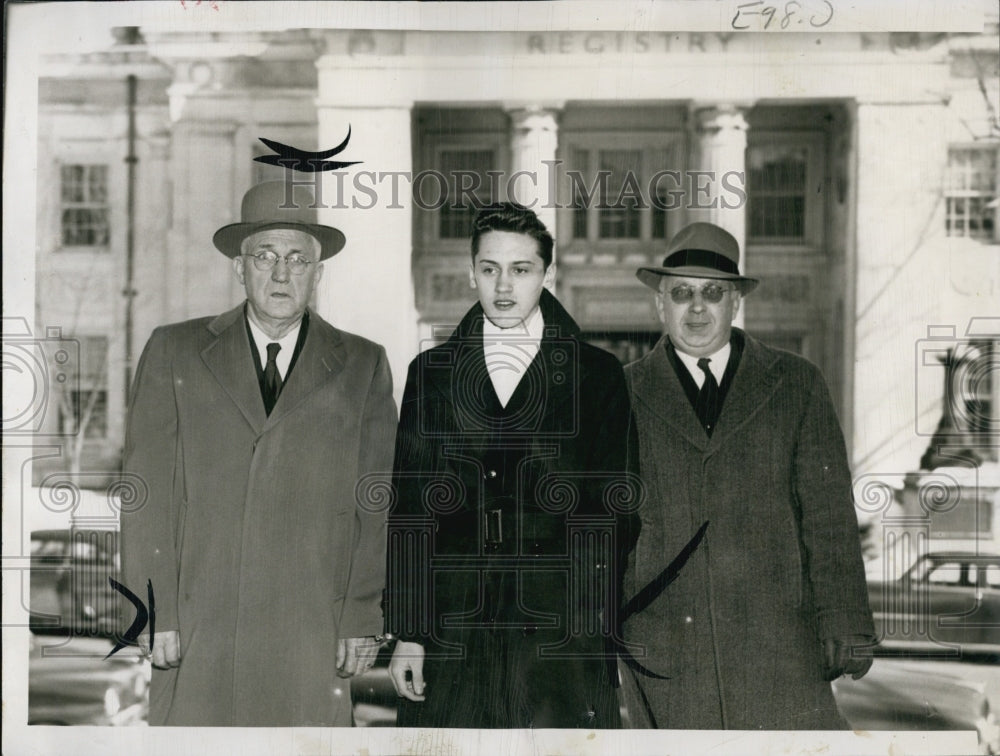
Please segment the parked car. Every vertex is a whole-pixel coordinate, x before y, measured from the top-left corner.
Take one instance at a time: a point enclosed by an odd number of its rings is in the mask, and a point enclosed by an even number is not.
[[[113,647],[108,639],[31,635],[28,670],[28,725],[103,725],[120,726],[146,723],[148,712],[148,687],[151,671],[149,663],[145,661],[134,647],[121,650],[109,658],[104,658]]]
[[[122,596],[110,586],[109,578],[119,579],[118,533],[113,530],[71,529],[35,530],[31,535],[31,556],[29,613],[29,627],[37,632],[70,633],[84,635],[100,634],[111,635],[119,628],[118,609]]]
[[[954,551],[926,553],[896,581],[871,580],[868,585],[870,601],[880,642],[885,649],[914,649],[937,655],[1000,654],[1000,555]]]
[[[833,683],[834,694],[841,713],[854,730],[901,730],[905,731],[942,730],[970,730],[977,731],[981,754],[1000,754],[1000,726],[986,694],[986,684],[977,677],[977,671],[993,669],[984,665],[949,662],[930,662],[907,659],[876,659],[869,673],[859,680],[841,678]]]
[[[148,712],[148,685],[152,670],[135,647],[123,648],[107,659],[119,630],[118,607],[122,599],[108,581],[119,576],[118,534],[115,530],[75,529],[35,530],[31,535],[29,627],[32,631],[28,664],[28,723],[55,725],[124,725],[145,723]]]

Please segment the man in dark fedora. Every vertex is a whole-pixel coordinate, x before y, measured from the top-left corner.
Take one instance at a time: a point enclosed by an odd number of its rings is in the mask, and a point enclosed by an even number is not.
[[[759,282],[740,274],[738,243],[727,231],[710,223],[693,223],[671,239],[662,267],[640,267],[637,278],[656,292],[656,305],[665,335],[648,355],[625,368],[639,431],[640,467],[647,493],[639,539],[627,577],[627,596],[656,581],[667,559],[681,551],[705,521],[706,534],[674,582],[625,624],[625,641],[643,647],[642,668],[625,672],[632,720],[655,727],[686,729],[839,729],[845,726],[832,697],[830,681],[848,672],[856,679],[868,671],[874,631],[869,607],[845,443],[827,387],[818,369],[801,357],[766,346],[732,324],[743,299]]]
[[[154,669],[150,697],[151,725],[295,726],[348,726],[352,722],[348,677],[372,664],[383,622],[380,605],[384,580],[384,514],[358,500],[359,480],[391,466],[396,413],[387,358],[381,346],[329,325],[307,306],[327,259],[340,252],[346,241],[339,229],[318,224],[309,188],[279,181],[256,185],[243,197],[241,222],[222,227],[214,236],[215,246],[230,259],[247,299],[224,314],[161,327],[151,335],[138,367],[128,411],[124,469],[144,481],[147,498],[121,514],[124,584],[142,597],[150,580],[155,598],[154,636],[139,638],[151,652]]]

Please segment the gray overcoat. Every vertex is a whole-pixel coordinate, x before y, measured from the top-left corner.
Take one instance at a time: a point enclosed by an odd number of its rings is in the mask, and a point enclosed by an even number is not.
[[[265,414],[241,306],[224,314],[163,327],[154,331],[139,363],[129,409],[124,468],[144,480],[149,500],[122,514],[123,570],[127,587],[145,599],[147,578],[153,580],[157,631],[180,630],[181,666],[152,674],[150,723],[173,725],[347,726],[351,723],[350,687],[335,674],[337,638],[375,635],[383,629],[380,603],[384,579],[385,512],[363,504],[355,488],[366,473],[390,471],[396,416],[390,373],[383,347],[335,328],[312,312],[303,348],[270,416]]]
[[[633,721],[663,728],[698,729],[832,729],[844,727],[822,669],[822,639],[853,634],[873,634],[844,439],[825,383],[817,367],[796,355],[770,348],[741,332],[746,346],[712,437],[704,432],[660,341],[648,355],[625,368],[639,431],[641,473],[647,490],[640,534],[627,577],[626,595],[632,595],[652,580],[708,520],[707,536],[675,582],[644,611],[626,621],[625,639],[644,648],[635,655],[647,669],[671,679],[664,681],[632,673],[626,689],[642,688],[629,705]]]

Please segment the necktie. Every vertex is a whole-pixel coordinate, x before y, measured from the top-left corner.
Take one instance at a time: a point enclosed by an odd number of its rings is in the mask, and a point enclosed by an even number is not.
[[[709,366],[711,360],[707,358],[700,358],[697,363],[698,367],[702,370],[705,375],[704,381],[699,391],[695,409],[698,417],[707,434],[711,437],[719,412],[719,387],[715,377]]]
[[[276,357],[281,348],[280,344],[271,342],[267,346],[267,362],[264,371],[264,402],[266,411],[269,416],[276,402],[282,386],[282,380],[276,364]]]

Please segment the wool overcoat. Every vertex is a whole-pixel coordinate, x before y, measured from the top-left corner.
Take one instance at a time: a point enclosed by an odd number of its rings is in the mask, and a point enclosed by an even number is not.
[[[388,630],[425,647],[426,702],[400,701],[400,726],[475,727],[612,727],[620,725],[617,696],[610,673],[615,655],[610,646],[626,553],[638,518],[630,512],[638,492],[636,444],[622,368],[616,357],[579,340],[579,328],[554,297],[544,290],[540,304],[545,326],[539,349],[505,408],[496,397],[483,353],[483,308],[475,304],[448,341],[419,355],[410,365],[401,412],[394,466],[396,502],[389,516]]]
[[[642,693],[629,707],[636,715],[648,715],[654,727],[688,729],[836,729],[844,727],[822,669],[822,639],[855,634],[873,635],[844,438],[820,370],[801,357],[768,347],[739,331],[746,345],[712,437],[705,433],[666,354],[665,336],[649,354],[626,368],[640,440],[641,475],[647,488],[641,531],[626,580],[629,596],[648,583],[684,546],[705,520],[709,523],[704,540],[676,580],[646,610],[625,622],[625,639],[644,648],[643,666],[669,680],[633,675]]]
[[[305,342],[270,416],[265,413],[241,305],[223,315],[156,328],[139,363],[129,408],[123,468],[144,484],[146,493],[122,513],[123,572],[127,586],[142,598],[151,579],[155,600],[155,632],[178,630],[182,660],[176,669],[153,671],[150,724],[173,725],[350,726],[351,720],[350,686],[335,674],[337,639],[378,634],[382,628],[381,600],[384,583],[385,513],[364,500],[368,474],[389,472],[396,415],[387,360],[382,346],[334,328],[311,311]]]

